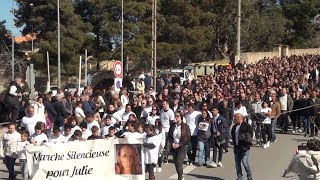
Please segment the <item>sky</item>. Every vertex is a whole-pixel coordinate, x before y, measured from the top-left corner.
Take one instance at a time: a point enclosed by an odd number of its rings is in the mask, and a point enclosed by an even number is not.
[[[18,27],[13,26],[13,14],[11,13],[12,5],[13,5],[12,0],[0,0],[0,21],[5,20],[6,20],[5,27],[6,25],[6,28],[13,32],[14,36],[21,36],[21,28],[16,28]],[[14,7],[17,8],[17,6]]]

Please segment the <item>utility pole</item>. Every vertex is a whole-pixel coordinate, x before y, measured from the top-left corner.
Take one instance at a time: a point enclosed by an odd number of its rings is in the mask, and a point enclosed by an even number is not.
[[[12,28],[12,33],[11,31],[12,35],[12,58],[11,63],[12,73],[11,71],[12,75],[12,81],[16,80],[15,79],[15,72],[14,68],[15,70],[14,57],[14,37],[13,33],[14,29],[14,1],[12,0],[12,11],[13,15]]]
[[[124,7],[123,0],[121,0],[121,66],[122,66],[121,68],[122,72],[124,72],[123,69],[123,65],[124,49],[124,25],[123,27],[124,23]],[[122,80],[123,78],[123,73],[122,74]]]
[[[237,50],[236,61],[238,61],[234,63],[236,63],[240,61],[241,51],[241,0],[238,0],[238,19],[237,26],[238,24],[237,29]]]
[[[152,66],[151,68],[152,72],[151,72],[153,79],[153,85],[156,90],[156,88],[157,70],[156,65],[157,67],[157,0],[152,0],[152,49],[151,66]]]
[[[58,45],[58,87],[60,90],[61,86],[61,74],[60,59],[61,61],[60,57],[61,59],[60,54],[60,11],[59,7],[60,9],[59,5],[60,7],[59,2],[61,0],[57,0],[57,19],[58,27],[57,32],[58,30],[58,43],[57,41]]]
[[[88,72],[87,63],[87,49],[85,49],[85,86],[89,85],[88,84],[88,78],[87,75],[88,77],[88,73],[87,70]]]
[[[34,36],[33,28],[33,24],[30,26],[32,26],[31,39],[31,47],[32,45],[31,49],[31,53],[35,52],[34,51],[34,39],[33,34]],[[33,3],[29,3],[31,4],[29,5],[31,9],[30,18],[32,17],[33,7]]]

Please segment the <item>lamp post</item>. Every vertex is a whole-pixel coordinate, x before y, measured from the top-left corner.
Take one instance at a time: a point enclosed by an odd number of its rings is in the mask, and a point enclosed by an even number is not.
[[[13,33],[14,29],[14,0],[12,0],[12,7],[13,19],[12,24],[13,22],[12,27],[12,49],[10,50],[12,50],[11,54],[12,52],[11,66],[12,72],[11,70],[12,76],[12,81],[16,80],[15,79],[15,75],[14,71],[15,73],[14,67],[15,69],[14,60],[14,37]]]
[[[124,54],[123,55],[124,49],[124,26],[123,28],[124,20],[124,16],[123,18],[124,12],[124,7],[123,0],[121,0],[121,65],[122,67],[121,68],[123,72],[123,60]],[[123,73],[122,74],[122,80],[123,78]]]
[[[34,36],[33,28],[33,24],[30,26],[32,26],[31,39],[31,53],[35,52],[34,51],[34,41],[33,38],[34,40],[33,34]],[[29,5],[31,9],[30,18],[31,18],[33,10],[33,3],[29,3],[31,4]]]
[[[156,84],[157,72],[156,74],[157,68],[156,70],[157,62],[157,28],[157,0],[152,0],[152,55],[151,59],[152,63],[151,67],[153,79],[153,83],[154,88],[156,88]]]
[[[58,43],[57,41],[58,47],[58,87],[60,90],[61,86],[61,76],[60,61],[60,13],[59,0],[57,0],[57,18],[58,28],[57,26],[58,36],[57,34],[58,38]]]
[[[241,0],[238,0],[238,15],[237,30],[237,59],[236,57],[237,62],[236,63],[240,61],[241,51]]]

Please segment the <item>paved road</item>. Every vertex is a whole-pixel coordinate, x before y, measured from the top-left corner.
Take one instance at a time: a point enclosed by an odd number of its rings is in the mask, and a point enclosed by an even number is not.
[[[284,171],[295,152],[296,147],[303,142],[306,142],[307,138],[304,138],[302,134],[285,134],[287,135],[277,134],[278,141],[276,143],[272,144],[270,148],[266,149],[263,149],[259,147],[253,147],[251,150],[250,158],[253,175],[254,179],[259,180],[278,180],[299,179],[295,174],[290,174],[285,178],[281,177]],[[223,155],[223,168],[211,168],[191,166],[184,165],[185,180],[208,179],[221,180],[232,180],[236,179],[236,175],[232,149],[230,149],[230,152]],[[163,165],[163,171],[155,174],[156,178],[162,180],[173,179],[177,179],[177,175],[176,175],[174,166],[171,162]],[[0,179],[6,179],[8,176],[7,170],[1,160],[0,165]],[[0,129],[0,135],[7,130],[4,128]],[[22,175],[18,174],[17,178],[21,180],[21,176]],[[16,170],[19,171],[17,163]]]

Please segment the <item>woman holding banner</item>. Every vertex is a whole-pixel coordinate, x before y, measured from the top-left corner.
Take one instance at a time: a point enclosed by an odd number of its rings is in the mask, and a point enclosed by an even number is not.
[[[116,174],[125,175],[138,175],[142,174],[141,158],[141,154],[138,150],[135,144],[120,144],[118,145],[117,146],[117,162],[115,166],[115,172]]]
[[[172,152],[173,154],[173,158],[175,166],[178,176],[178,180],[180,180],[184,179],[183,176],[183,162],[186,156],[186,155],[188,148],[188,143],[190,139],[190,133],[189,126],[183,122],[183,116],[184,118],[182,111],[178,110],[175,114],[175,120],[176,122],[171,125],[169,131],[168,136],[168,140],[171,146]]]

